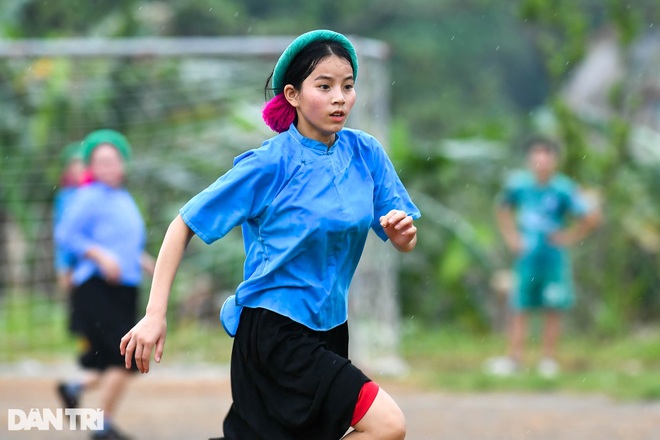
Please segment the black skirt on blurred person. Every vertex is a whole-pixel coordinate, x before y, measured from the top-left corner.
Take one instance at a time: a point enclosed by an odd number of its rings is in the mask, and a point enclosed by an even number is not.
[[[79,360],[82,367],[102,371],[112,366],[124,367],[125,363],[124,358],[120,353],[119,346],[121,338],[136,324],[138,289],[134,286],[113,285],[98,277],[93,277],[73,290],[73,303],[72,322],[76,322],[79,334],[84,337],[87,345],[84,349]],[[138,371],[134,361],[131,370]]]

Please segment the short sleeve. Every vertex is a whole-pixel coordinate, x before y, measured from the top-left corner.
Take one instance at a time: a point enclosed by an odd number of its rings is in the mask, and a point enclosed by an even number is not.
[[[93,188],[86,187],[81,189],[75,193],[67,204],[67,209],[63,212],[60,220],[55,227],[55,242],[62,253],[81,258],[94,244],[89,238],[95,219],[96,205],[101,200],[96,194]]]
[[[374,218],[371,227],[378,236],[385,242],[388,238],[380,223],[380,217],[385,215],[390,211],[395,209],[403,211],[414,219],[420,218],[421,214],[417,206],[413,203],[411,198],[396,172],[392,163],[381,144],[374,138],[371,138],[370,159],[370,167],[374,184],[374,192],[373,196],[374,208]]]
[[[518,206],[520,195],[520,189],[524,186],[526,177],[524,173],[520,171],[511,174],[506,177],[503,187],[497,195],[496,200],[497,204],[501,206],[514,208]]]
[[[590,201],[585,195],[582,190],[577,184],[573,184],[568,198],[569,204],[569,212],[573,215],[578,217],[582,217],[586,215],[590,212],[594,210],[595,204]]]
[[[284,167],[276,160],[270,160],[271,156],[260,150],[251,150],[236,158],[233,168],[223,175],[207,188],[194,197],[180,209],[180,214],[185,222],[205,243],[209,244],[225,236],[230,230],[251,218],[257,217],[267,206],[273,198]]]

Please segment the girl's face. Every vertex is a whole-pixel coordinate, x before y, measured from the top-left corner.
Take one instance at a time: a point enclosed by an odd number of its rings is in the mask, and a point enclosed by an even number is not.
[[[335,142],[335,134],[343,128],[356,99],[356,94],[354,88],[353,70],[349,61],[335,55],[331,55],[320,61],[310,75],[303,82],[299,91],[291,85],[284,86],[284,96],[296,109],[298,119],[297,126],[298,131],[305,137],[319,141],[329,146]]]
[[[81,184],[83,177],[85,169],[85,165],[81,159],[72,159],[69,163],[66,169],[65,176],[65,181],[67,185],[73,186],[77,186]]]
[[[110,144],[101,144],[93,150],[90,160],[89,168],[95,180],[115,188],[119,187],[123,184],[124,172],[124,163],[120,152],[115,147]]]

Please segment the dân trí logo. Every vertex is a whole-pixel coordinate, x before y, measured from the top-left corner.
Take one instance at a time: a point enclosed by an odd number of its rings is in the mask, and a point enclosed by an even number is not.
[[[27,413],[21,409],[14,409],[10,408],[8,411],[8,431],[33,430],[63,430],[66,425],[65,420],[68,419],[68,426],[69,430],[103,430],[104,424],[103,410],[87,408],[69,408],[52,410],[48,408],[33,408]]]

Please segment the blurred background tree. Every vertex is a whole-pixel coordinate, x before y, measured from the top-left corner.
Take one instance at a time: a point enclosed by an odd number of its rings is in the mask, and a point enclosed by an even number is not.
[[[450,324],[474,331],[487,331],[493,324],[491,276],[509,262],[493,223],[492,206],[505,172],[522,163],[519,140],[536,131],[563,141],[565,172],[584,184],[604,202],[605,225],[574,252],[580,299],[571,323],[578,330],[594,329],[603,334],[619,333],[660,318],[660,209],[656,199],[660,185],[658,141],[660,134],[659,102],[660,38],[657,31],[660,8],[656,0],[622,1],[519,0],[507,2],[480,0],[414,0],[407,2],[365,0],[357,5],[346,0],[305,2],[285,0],[59,1],[5,0],[0,8],[0,37],[6,39],[84,37],[295,35],[313,28],[330,28],[343,33],[382,40],[391,47],[392,157],[423,212],[418,250],[403,260],[399,290],[404,314],[428,325]],[[123,130],[150,153],[135,164],[131,185],[151,189],[136,192],[152,226],[151,251],[156,252],[167,222],[183,201],[231,163],[236,150],[186,143],[185,129],[235,137],[232,143],[254,146],[267,134],[258,120],[246,118],[244,98],[228,90],[209,104],[202,88],[191,88],[173,66],[163,62],[156,70],[143,70],[136,59],[102,63],[81,73],[67,60],[39,59],[27,63],[14,60],[0,63],[1,104],[0,133],[1,163],[0,216],[27,219],[18,226],[27,231],[36,227],[30,220],[44,214],[22,212],[33,208],[20,201],[52,197],[59,164],[52,160],[63,145],[84,135],[85,127],[109,125]],[[590,96],[581,98],[580,78],[603,41],[613,48],[615,68],[599,73],[619,72]],[[214,254],[223,261],[190,261],[207,270],[219,289],[229,288],[240,269],[239,237]],[[266,71],[255,65],[253,71],[217,70],[217,80],[245,78],[258,104]],[[80,85],[103,82],[105,86],[70,91],[65,85],[70,77],[80,76]],[[163,127],[183,127],[174,140],[148,133],[168,133]],[[172,142],[180,147],[158,155],[158,142]],[[172,85],[166,99],[156,93],[161,82]],[[130,132],[139,125],[141,135]]]

